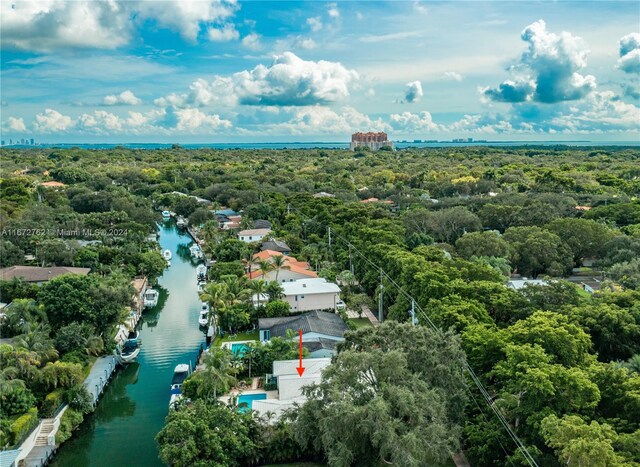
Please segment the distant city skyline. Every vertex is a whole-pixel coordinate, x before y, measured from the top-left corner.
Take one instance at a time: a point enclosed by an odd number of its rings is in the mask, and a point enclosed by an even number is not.
[[[543,140],[639,141],[640,137],[640,10],[636,1],[600,2],[337,2],[127,1],[98,2],[52,0],[48,2],[17,1],[0,3],[2,141],[34,138],[45,143],[127,143],[146,142],[171,143],[348,141],[354,132],[387,132],[391,141],[468,139],[536,141]]]

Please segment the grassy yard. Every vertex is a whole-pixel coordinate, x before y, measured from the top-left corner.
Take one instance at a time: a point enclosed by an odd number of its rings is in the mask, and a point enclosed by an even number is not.
[[[371,327],[373,326],[368,318],[350,318],[349,321],[353,323],[356,327],[357,328]]]
[[[259,331],[255,330],[250,332],[238,333],[234,335],[226,335],[223,337],[217,336],[212,344],[212,347],[220,347],[223,343],[228,342],[246,341],[253,340],[257,341],[259,338]]]

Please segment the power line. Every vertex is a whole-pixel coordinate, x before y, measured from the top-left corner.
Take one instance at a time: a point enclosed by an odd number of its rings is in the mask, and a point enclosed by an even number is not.
[[[412,305],[413,310],[417,309],[430,327],[437,335],[444,338],[446,336],[439,327],[432,321],[428,315],[415,299],[407,292],[390,276],[381,267],[376,264],[347,239],[331,231],[328,225],[328,231],[332,234],[331,238],[343,241],[348,248],[350,261],[352,250],[375,270],[380,272],[380,294],[379,315],[382,316],[382,281],[385,277]],[[486,402],[492,410],[516,446],[530,466],[534,467],[538,467],[538,465],[524,444],[513,430],[499,408],[495,406],[491,396],[467,361],[466,357],[462,357],[462,361],[463,369],[467,371],[472,380],[479,390]],[[306,221],[314,222],[322,226],[323,224],[314,219],[309,219],[295,207],[288,205],[289,208],[296,212]]]

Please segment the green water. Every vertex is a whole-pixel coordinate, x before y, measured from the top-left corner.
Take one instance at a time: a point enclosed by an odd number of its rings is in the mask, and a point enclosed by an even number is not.
[[[172,253],[171,265],[159,280],[160,299],[157,308],[145,312],[140,327],[142,346],[137,362],[120,371],[109,384],[95,412],[89,415],[72,438],[61,446],[52,465],[59,466],[160,466],[155,437],[162,427],[168,411],[170,381],[176,364],[194,362],[200,345],[206,339],[198,326],[200,303],[197,293],[195,265],[191,263],[187,247],[191,238],[177,231],[173,223],[162,225],[160,232],[160,242],[162,249],[169,249]]]

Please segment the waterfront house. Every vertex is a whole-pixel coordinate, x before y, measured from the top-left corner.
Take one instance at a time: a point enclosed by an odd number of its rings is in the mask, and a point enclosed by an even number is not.
[[[273,232],[269,229],[249,229],[247,230],[243,230],[238,233],[238,239],[242,241],[247,243],[251,243],[260,241],[267,236]]]
[[[286,255],[291,255],[291,248],[284,242],[279,240],[271,239],[262,242],[261,249],[263,251],[267,250],[279,252]]]
[[[298,339],[299,331],[302,330],[302,335],[303,345],[308,346],[309,351],[314,352],[321,350],[333,350],[335,354],[335,344],[344,340],[344,334],[349,328],[339,315],[333,313],[318,311],[313,311],[299,315],[271,318],[262,318],[258,320],[259,335],[260,341],[265,342],[269,341],[272,337],[281,337],[286,338],[288,329],[293,331],[295,335],[294,339]],[[332,341],[334,344],[330,344],[326,341]]]
[[[312,278],[308,279],[302,279],[291,282],[285,282],[281,284],[284,292],[284,300],[289,303],[293,312],[309,311],[314,310],[330,310],[335,311],[337,304],[340,299],[339,295],[341,290],[337,284],[330,282],[323,278]]]
[[[279,283],[291,282],[302,279],[317,278],[317,273],[313,271],[309,270],[309,264],[303,261],[299,261],[294,258],[273,250],[265,250],[258,253],[253,256],[253,264],[246,276],[252,280],[261,279],[269,282],[277,279]],[[260,261],[273,262],[272,257],[281,256],[284,258],[284,267],[278,271],[274,270],[267,271],[266,273],[255,264]]]

